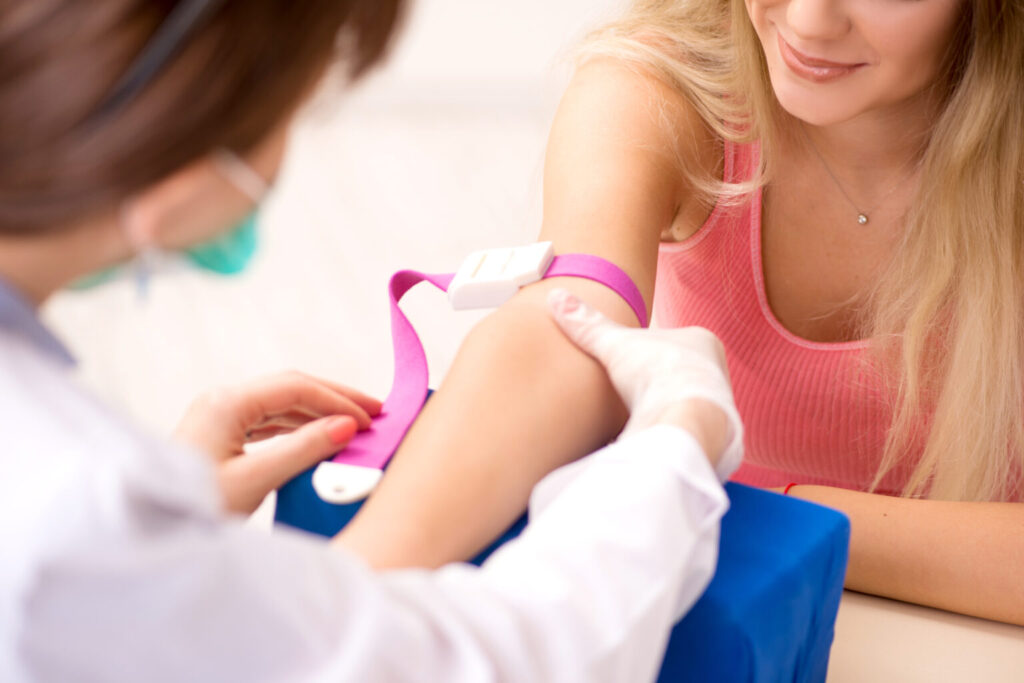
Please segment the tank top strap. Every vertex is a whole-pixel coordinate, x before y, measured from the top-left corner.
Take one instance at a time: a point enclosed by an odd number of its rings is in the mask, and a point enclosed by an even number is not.
[[[727,209],[726,250],[731,258],[736,259],[731,271],[734,276],[745,275],[743,279],[747,286],[742,287],[744,293],[756,298],[761,277],[761,208],[762,193],[761,188],[755,188],[746,198]],[[735,143],[727,140],[724,144],[725,166],[723,176],[726,182],[743,183],[755,178],[760,160],[760,146],[759,142],[745,143]]]
[[[748,143],[736,143],[725,139],[723,147],[724,166],[723,173],[723,180],[728,183],[738,183],[747,181],[754,177],[758,165],[760,161],[760,144],[756,142]]]

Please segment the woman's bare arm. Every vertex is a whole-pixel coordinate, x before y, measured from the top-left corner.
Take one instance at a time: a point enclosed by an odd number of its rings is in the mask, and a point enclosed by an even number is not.
[[[617,295],[600,284],[577,278],[553,278],[526,288],[468,335],[449,373],[407,436],[380,486],[338,540],[379,567],[434,566],[471,556],[494,538],[525,509],[530,490],[546,473],[603,445],[616,435],[626,419],[624,408],[599,365],[568,342],[549,319],[545,302],[547,291],[556,286],[566,287],[613,319],[628,324],[638,324],[630,309]],[[633,278],[650,306],[660,234],[678,219],[687,190],[679,161],[717,165],[716,147],[692,108],[675,92],[653,79],[612,62],[602,61],[582,66],[566,92],[553,125],[545,163],[543,239],[554,241],[556,253],[585,252],[612,260]]]
[[[1024,625],[1024,503],[969,503],[897,498],[829,487],[808,485],[792,487],[789,494],[841,510],[850,517],[852,533],[846,587],[853,590],[984,618]]]
[[[468,557],[499,533],[523,509],[531,486],[550,470],[589,451],[615,436],[626,415],[600,367],[572,347],[557,331],[543,308],[547,289],[565,285],[615,319],[635,325],[628,307],[606,288],[585,280],[561,278],[531,286],[472,331],[449,375],[408,436],[380,488],[341,539],[377,566],[436,566],[448,560]],[[619,66],[602,61],[581,69],[564,99],[553,127],[546,164],[543,239],[552,239],[560,253],[583,251],[612,259],[633,277],[650,303],[658,242],[661,231],[674,224],[677,237],[696,229],[701,221],[673,156],[711,170],[719,161],[716,148],[694,112],[668,88]],[[798,486],[791,493],[841,510],[851,517],[853,533],[846,586],[853,590],[1024,625],[1024,504],[943,502],[901,499],[825,487]]]

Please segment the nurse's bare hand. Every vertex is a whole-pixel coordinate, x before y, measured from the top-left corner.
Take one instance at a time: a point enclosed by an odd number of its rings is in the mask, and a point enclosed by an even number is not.
[[[658,424],[668,424],[687,429],[700,443],[721,480],[727,479],[739,465],[742,458],[742,425],[735,407],[722,343],[709,330],[697,327],[643,330],[619,325],[583,303],[565,290],[552,290],[549,299],[554,319],[569,339],[602,364],[630,412],[624,433],[640,430]]]
[[[237,386],[210,391],[198,398],[191,406],[175,432],[177,439],[206,453],[218,463],[220,483],[228,510],[244,513],[252,512],[269,492],[277,488],[297,474],[344,448],[357,431],[369,427],[371,418],[380,413],[380,402],[353,389],[297,372],[285,372]],[[247,444],[269,440],[272,436],[277,438],[246,449]]]

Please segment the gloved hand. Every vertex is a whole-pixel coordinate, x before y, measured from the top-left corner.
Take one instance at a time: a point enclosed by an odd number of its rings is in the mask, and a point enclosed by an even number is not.
[[[285,372],[238,386],[208,392],[193,403],[174,434],[177,439],[207,454],[217,465],[219,482],[227,508],[233,512],[252,513],[267,494],[301,472],[344,448],[358,430],[367,428],[381,409],[380,402],[350,388],[296,372]],[[272,438],[281,437],[248,451],[245,446]]]
[[[630,412],[630,417],[623,431],[624,435],[657,424],[674,424],[690,430],[702,442],[720,480],[724,481],[739,467],[743,452],[743,427],[734,403],[722,344],[712,332],[700,327],[669,329],[636,329],[617,324],[580,301],[566,290],[556,289],[549,294],[549,303],[554,319],[569,339],[602,364]]]

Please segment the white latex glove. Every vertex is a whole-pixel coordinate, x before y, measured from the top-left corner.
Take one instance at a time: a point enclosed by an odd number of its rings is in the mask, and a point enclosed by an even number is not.
[[[734,403],[723,346],[716,336],[706,328],[694,327],[670,329],[639,329],[619,325],[585,304],[564,289],[555,289],[549,295],[549,303],[554,319],[569,339],[604,366],[611,380],[630,412],[630,417],[623,431],[624,435],[667,421],[666,416],[685,402],[694,399],[707,401],[723,411],[729,424],[726,446],[714,465],[717,476],[723,483],[738,468],[743,456],[743,427]]]

